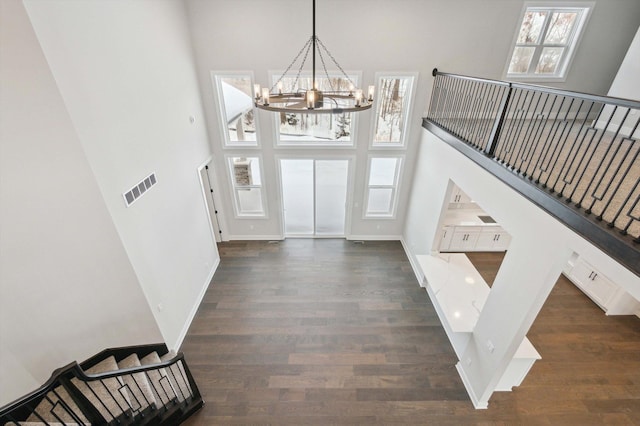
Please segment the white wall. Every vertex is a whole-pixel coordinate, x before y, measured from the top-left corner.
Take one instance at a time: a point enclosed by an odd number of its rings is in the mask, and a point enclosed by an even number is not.
[[[627,99],[640,100],[640,27],[639,27],[613,82],[609,90],[608,95]]]
[[[180,0],[138,1],[111,1],[25,0],[26,8],[108,209],[164,338],[170,347],[178,346],[220,259],[210,231],[197,168],[210,156],[184,6]],[[131,207],[125,208],[122,194],[151,172],[156,172],[158,183]]]
[[[404,177],[400,186],[400,213],[408,200],[420,132],[421,119],[424,115],[432,84],[431,71],[435,66],[443,71],[499,79],[505,66],[524,1],[490,0],[395,0],[324,0],[317,3],[317,34],[345,70],[362,72],[362,87],[373,83],[377,71],[419,71],[419,81],[415,105],[410,122],[410,139],[406,154]],[[402,233],[404,218],[401,212],[396,220],[362,220],[362,212],[372,112],[359,113],[357,149],[342,150],[273,148],[273,114],[258,111],[262,147],[259,151],[263,155],[269,216],[266,220],[234,219],[228,174],[222,159],[222,152],[240,154],[248,150],[223,150],[210,71],[252,71],[256,80],[264,85],[268,80],[268,71],[283,71],[311,34],[311,2],[296,0],[185,0],[187,7],[207,123],[215,156],[217,176],[222,190],[221,201],[230,235],[243,238],[279,236],[281,232],[280,205],[276,176],[275,156],[303,152],[309,155],[337,154],[356,155],[355,180],[351,221],[351,236],[395,237]],[[640,22],[640,3],[635,0],[598,0],[566,81],[557,85],[569,89],[605,94]]]
[[[0,264],[0,405],[4,405],[44,383],[53,370],[75,360],[83,360],[104,348],[162,341],[162,337],[110,216],[71,120],[23,6],[19,0],[2,0],[0,4],[0,94]]]
[[[494,388],[533,321],[566,262],[573,252],[580,254],[602,273],[640,300],[640,278],[615,262],[604,253],[573,232],[457,151],[424,129],[422,138],[404,236],[405,247],[415,265],[415,256],[429,253],[437,236],[438,224],[444,204],[447,187],[452,180],[510,233],[512,242],[479,318],[472,340],[462,357],[459,366],[464,374],[468,390],[480,405],[487,402]],[[496,347],[492,354],[486,349],[489,339]],[[544,359],[545,355],[541,349],[540,354]]]

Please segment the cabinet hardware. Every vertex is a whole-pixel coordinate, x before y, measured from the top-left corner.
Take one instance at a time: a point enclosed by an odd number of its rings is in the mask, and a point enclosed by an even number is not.
[[[594,271],[591,271],[591,272],[588,278],[591,279],[594,273]]]
[[[593,282],[598,275],[597,273],[594,273],[594,277],[593,275],[592,280]]]

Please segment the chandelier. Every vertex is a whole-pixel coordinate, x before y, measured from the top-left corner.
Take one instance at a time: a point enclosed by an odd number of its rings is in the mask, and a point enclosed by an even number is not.
[[[259,84],[254,84],[254,103],[256,107],[268,111],[290,113],[328,113],[332,114],[363,111],[371,108],[374,98],[374,86],[369,86],[366,97],[361,89],[356,88],[351,79],[316,35],[315,16],[315,0],[312,2],[312,16],[313,22],[312,35],[276,82],[271,88],[261,88]],[[312,60],[312,89],[296,89],[304,66],[311,50]],[[349,88],[334,87],[334,83],[328,74],[325,62],[325,54],[340,71]],[[329,90],[320,90],[316,76],[316,54],[319,58],[327,81],[329,86]],[[285,92],[283,79],[297,62],[300,62],[292,87],[292,91]]]

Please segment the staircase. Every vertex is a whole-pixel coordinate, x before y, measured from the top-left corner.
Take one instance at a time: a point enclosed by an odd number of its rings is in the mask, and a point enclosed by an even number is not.
[[[50,379],[37,390],[0,409],[0,425],[56,425],[178,425],[203,406],[202,398],[182,354],[168,351],[166,345],[157,344],[122,348],[106,349],[80,364],[73,362],[54,371]]]

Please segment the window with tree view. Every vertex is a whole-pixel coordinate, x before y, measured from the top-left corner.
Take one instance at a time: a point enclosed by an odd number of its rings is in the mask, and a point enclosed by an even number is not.
[[[519,78],[560,79],[564,77],[589,11],[588,7],[579,8],[571,7],[527,7],[520,25],[513,48],[507,70],[507,77]]]
[[[373,147],[392,147],[394,148],[403,147],[405,143],[407,122],[409,115],[409,111],[415,78],[415,75],[379,76],[376,86],[376,110],[374,120]]]
[[[353,146],[353,133],[355,126],[355,115],[351,113],[331,114],[315,114],[281,113],[276,115],[278,134],[278,145],[296,145],[300,143],[305,144],[324,145]],[[347,92],[357,86],[357,78],[353,76],[345,77],[340,77],[329,74],[329,78],[316,76],[318,90],[327,91],[340,91]],[[281,80],[283,92],[299,92],[303,93],[312,88],[312,76],[305,74],[298,76],[284,76]],[[274,76],[274,86],[279,77]],[[304,102],[303,97],[300,102]]]

